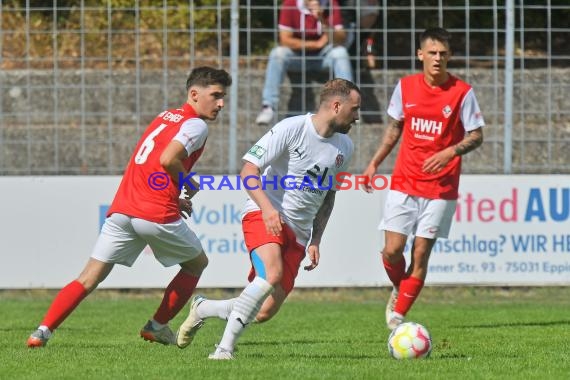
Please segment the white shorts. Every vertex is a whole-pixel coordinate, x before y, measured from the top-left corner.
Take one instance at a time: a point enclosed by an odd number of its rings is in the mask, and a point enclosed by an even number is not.
[[[196,235],[182,219],[172,223],[162,224],[152,222],[142,219],[130,217],[124,214],[114,213],[106,219],[92,253],[91,257],[106,263],[115,263],[131,267],[147,244],[150,246],[156,259],[164,266],[168,267],[188,261],[196,257],[203,251],[200,241]]]
[[[380,230],[385,230],[400,233],[406,235],[413,235],[429,239],[442,238],[447,238],[451,227],[453,217],[456,207],[457,200],[430,199],[416,196],[412,196],[398,191],[390,190],[388,193],[384,209],[384,215],[379,227]]]

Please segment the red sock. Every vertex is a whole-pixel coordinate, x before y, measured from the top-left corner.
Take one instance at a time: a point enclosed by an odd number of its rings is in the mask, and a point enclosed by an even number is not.
[[[87,295],[86,289],[78,281],[74,280],[59,291],[52,303],[40,325],[45,325],[53,332],[71,313]]]
[[[423,280],[411,276],[404,279],[400,282],[398,298],[393,311],[405,316],[412,306],[414,302],[419,295],[424,284]]]
[[[392,264],[386,260],[387,259],[382,258],[383,264],[387,274],[392,283],[397,287],[399,286],[401,281],[405,274],[406,264],[405,257],[402,256],[401,260],[397,262]]]
[[[198,282],[199,278],[186,273],[182,271],[180,271],[171,282],[166,289],[161,304],[153,317],[158,323],[165,324],[169,322],[185,305],[191,296]]]

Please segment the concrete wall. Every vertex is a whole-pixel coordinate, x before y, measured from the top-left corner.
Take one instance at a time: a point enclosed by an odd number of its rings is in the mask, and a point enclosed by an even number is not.
[[[63,70],[59,71],[13,71],[0,72],[2,127],[0,131],[0,174],[119,174],[142,129],[162,109],[179,105],[184,101],[186,72],[172,71],[165,74],[161,71],[144,71],[137,77],[134,71]],[[546,70],[515,71],[514,112],[514,167],[516,172],[566,172],[565,165],[570,161],[568,141],[570,137],[570,69],[554,69],[550,79]],[[502,169],[502,153],[504,89],[493,84],[503,84],[503,73],[485,69],[451,70],[473,85],[488,125],[485,146],[465,162],[465,171],[475,173],[500,173]],[[253,70],[239,75],[238,152],[242,152],[264,132],[266,128],[254,126],[254,119],[260,108],[264,70]],[[383,117],[388,99],[397,80],[409,71],[378,71],[373,72],[373,84],[362,83],[366,96],[363,114]],[[202,170],[213,173],[224,173],[227,161],[228,110],[219,121],[220,128],[213,128],[211,141],[216,140],[213,155],[204,157]],[[359,132],[351,132],[359,150],[352,166],[354,170],[361,170],[374,150],[382,130],[382,124],[368,122],[366,116]],[[286,115],[293,86],[287,80],[283,87],[279,113],[282,118]],[[374,110],[368,104],[370,91],[380,107]],[[301,100],[295,99],[297,104],[307,104]],[[386,162],[386,172],[392,163]],[[291,110],[296,113],[306,110]]]

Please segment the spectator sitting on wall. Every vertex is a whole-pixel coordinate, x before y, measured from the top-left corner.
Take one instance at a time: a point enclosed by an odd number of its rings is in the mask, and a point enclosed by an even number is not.
[[[275,111],[279,103],[280,87],[287,70],[296,71],[319,71],[323,69],[331,68],[335,78],[340,78],[352,81],[353,79],[349,56],[344,44],[346,40],[346,32],[343,25],[339,4],[337,0],[325,1],[329,4],[323,7],[320,0],[284,0],[280,11],[279,22],[279,39],[280,45],[272,49],[269,57],[262,97],[262,110],[256,118],[256,123],[260,125],[268,125],[273,122],[276,115]]]

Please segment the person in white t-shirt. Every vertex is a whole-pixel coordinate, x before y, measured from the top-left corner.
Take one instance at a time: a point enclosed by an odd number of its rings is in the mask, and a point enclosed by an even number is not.
[[[359,87],[347,80],[338,78],[326,82],[320,94],[320,103],[317,113],[287,118],[277,124],[260,139],[243,157],[245,162],[241,172],[243,185],[249,196],[243,214],[242,226],[252,265],[248,284],[239,297],[220,301],[208,300],[201,296],[195,296],[191,304],[189,315],[177,332],[177,345],[182,348],[188,346],[205,318],[216,317],[228,320],[222,339],[209,359],[233,359],[233,351],[237,340],[247,325],[252,322],[265,322],[275,315],[292,289],[301,263],[307,251],[310,262],[304,269],[311,272],[319,263],[321,238],[333,207],[339,174],[347,170],[353,151],[353,143],[347,134],[358,117],[361,100]]]

